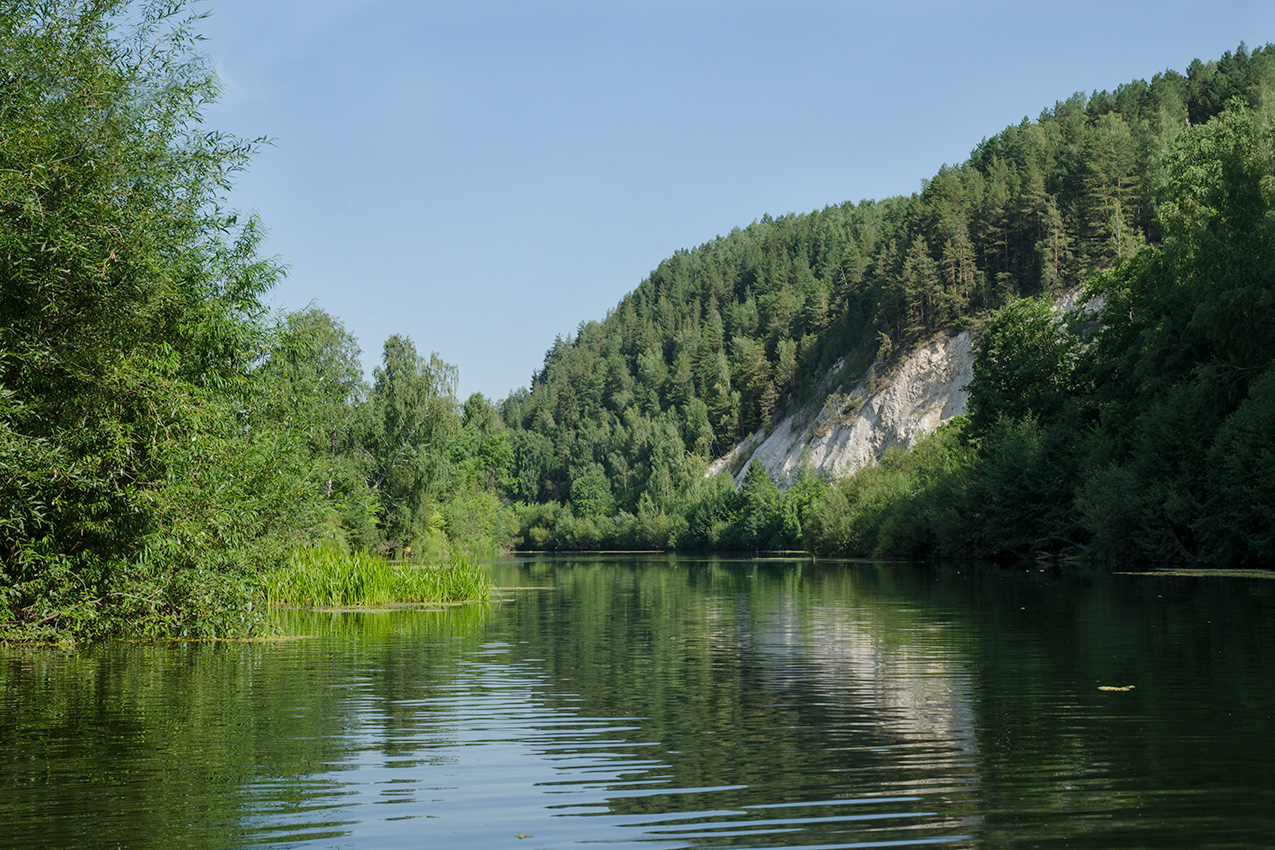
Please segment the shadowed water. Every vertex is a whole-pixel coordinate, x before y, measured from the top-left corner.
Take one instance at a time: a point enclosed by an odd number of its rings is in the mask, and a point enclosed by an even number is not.
[[[1275,784],[1271,778],[1275,582],[1251,579],[1085,576],[873,564],[579,556],[492,564],[501,601],[452,611],[351,614],[282,613],[282,629],[305,639],[267,643],[174,644],[0,649],[0,847],[510,847],[631,846],[648,848],[1055,847],[1256,847],[1275,836]]]

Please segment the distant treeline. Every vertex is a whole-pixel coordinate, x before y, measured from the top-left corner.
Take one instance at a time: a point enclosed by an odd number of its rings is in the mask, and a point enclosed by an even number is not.
[[[92,4],[5,4],[0,20],[0,636],[241,633],[258,623],[263,578],[300,546],[318,544],[415,560],[502,548],[802,548],[838,554],[1057,554],[1252,563],[1271,559],[1275,406],[1272,98],[1275,50],[1244,50],[1102,94],[1075,97],[980,144],[967,163],[940,171],[917,195],[763,220],[666,260],[606,317],[553,344],[530,386],[500,402],[456,398],[456,369],[400,336],[389,338],[370,386],[362,378],[357,341],[318,308],[272,318],[261,301],[282,270],[259,252],[259,224],[229,211],[229,184],[257,145],[202,128],[199,114],[217,91],[212,72],[194,50],[198,17],[182,4],[134,9],[124,0]],[[879,467],[835,483],[808,471],[783,493],[756,464],[737,491],[729,476],[705,477],[708,462],[784,410],[819,404],[820,381],[839,360],[844,378],[944,327],[982,328],[970,416]],[[1107,303],[1101,320],[1062,325],[1036,300],[1085,283]]]

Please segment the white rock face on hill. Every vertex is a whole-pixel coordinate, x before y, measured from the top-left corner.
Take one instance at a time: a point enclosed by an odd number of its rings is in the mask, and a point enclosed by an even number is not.
[[[880,362],[851,390],[829,394],[821,411],[812,418],[788,416],[767,433],[759,431],[709,467],[709,476],[729,468],[737,468],[736,483],[741,482],[750,462],[761,462],[781,489],[795,483],[803,457],[819,472],[838,479],[880,461],[891,446],[908,447],[965,411],[969,393],[964,389],[973,378],[972,336],[968,331],[953,335],[941,334],[895,363],[882,375]]]

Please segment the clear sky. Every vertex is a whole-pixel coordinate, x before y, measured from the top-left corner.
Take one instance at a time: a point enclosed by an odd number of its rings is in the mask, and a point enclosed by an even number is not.
[[[664,258],[762,217],[914,192],[945,163],[960,164],[981,140],[1077,92],[1107,89],[1237,48],[1275,42],[1275,2],[1104,2],[775,0],[203,0],[205,47],[225,85],[222,99],[206,113],[209,128],[273,139],[236,183],[233,205],[259,214],[270,232],[265,248],[291,267],[272,299],[281,310],[316,304],[342,320],[360,342],[369,376],[386,337],[397,332],[459,367],[461,399],[476,390],[497,401],[528,381],[557,335],[571,334],[582,320],[601,319]]]

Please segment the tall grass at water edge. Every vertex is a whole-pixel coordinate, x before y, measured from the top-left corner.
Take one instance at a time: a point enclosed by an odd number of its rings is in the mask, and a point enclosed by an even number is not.
[[[396,603],[435,603],[485,600],[490,593],[490,580],[475,563],[461,554],[453,555],[450,566],[434,567],[397,563],[363,551],[345,552],[334,549],[319,547],[301,549],[294,552],[284,567],[270,574],[265,581],[267,600],[272,605],[335,606],[363,606]]]

